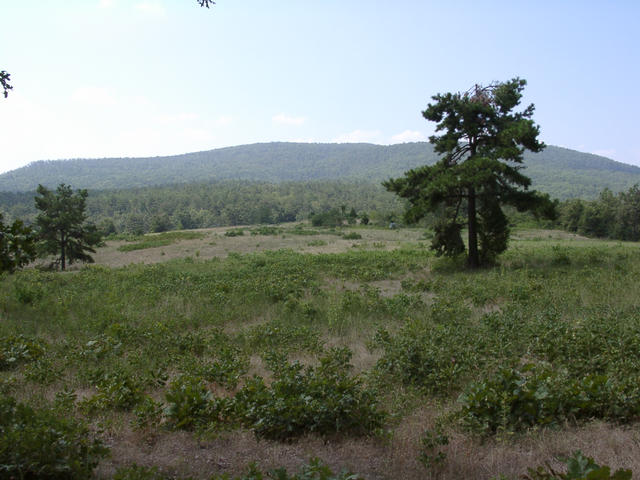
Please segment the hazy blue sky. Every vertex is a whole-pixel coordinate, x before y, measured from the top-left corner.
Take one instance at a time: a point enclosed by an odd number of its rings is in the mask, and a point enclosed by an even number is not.
[[[528,1],[457,1],[263,0],[221,0],[211,9],[200,8],[195,0],[0,0],[0,70],[10,71],[14,89],[7,99],[0,98],[0,172],[41,159],[174,154],[255,142],[280,141],[396,143],[428,139],[434,127],[420,116],[433,94],[466,90],[475,84],[520,77],[528,81],[524,102],[536,104],[535,118],[545,143],[601,154],[620,161],[640,165],[640,135],[637,118],[640,112],[640,2],[636,0]]]

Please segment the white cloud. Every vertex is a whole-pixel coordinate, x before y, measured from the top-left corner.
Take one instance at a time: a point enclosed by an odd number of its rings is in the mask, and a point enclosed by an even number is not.
[[[421,132],[412,130],[406,130],[402,132],[391,137],[392,143],[402,143],[411,142],[424,141],[426,138]]]
[[[286,125],[298,126],[304,124],[307,118],[303,117],[295,117],[286,115],[283,113],[278,114],[272,117],[272,122],[277,124]]]
[[[143,1],[134,5],[134,9],[146,15],[156,17],[166,17],[166,10],[164,6],[160,2],[151,0],[146,0],[148,1]]]
[[[115,0],[99,0],[98,4],[99,8],[110,8],[114,6],[115,4]]]
[[[351,132],[340,135],[332,140],[335,143],[378,143],[377,141],[381,135],[381,131],[375,130],[371,131],[358,129]]]
[[[74,102],[76,102],[92,106],[113,106],[116,102],[115,98],[111,90],[106,88],[93,86],[85,86],[77,89],[72,93],[71,98]]]

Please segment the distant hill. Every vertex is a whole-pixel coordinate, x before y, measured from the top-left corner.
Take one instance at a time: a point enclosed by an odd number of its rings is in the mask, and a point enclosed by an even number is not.
[[[91,190],[124,189],[158,185],[183,184],[235,179],[271,182],[324,180],[361,181],[376,183],[389,178],[400,176],[407,170],[425,164],[432,164],[438,159],[430,144],[422,142],[386,146],[369,144],[317,144],[280,142],[245,145],[165,157],[82,159],[34,162],[25,167],[0,175],[0,191],[17,192],[34,190],[39,183],[52,188],[64,182],[76,188],[86,188]],[[640,183],[640,168],[598,156],[558,147],[549,146],[542,153],[525,155],[526,174],[533,179],[533,187],[562,199],[576,197],[593,198],[606,187],[614,191],[626,190],[635,183]]]

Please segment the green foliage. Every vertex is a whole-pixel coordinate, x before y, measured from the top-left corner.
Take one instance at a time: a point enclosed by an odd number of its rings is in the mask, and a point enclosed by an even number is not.
[[[362,239],[362,235],[356,232],[348,232],[350,233],[345,233],[343,236],[344,239],[349,240],[355,240]]]
[[[209,215],[231,219],[215,212],[224,212],[224,202],[243,216],[241,224],[263,223],[261,212],[265,203],[270,207],[270,214],[276,222],[299,220],[318,207],[307,209],[312,197],[320,205],[353,205],[357,211],[373,212],[371,200],[392,197],[380,195],[380,189],[370,186],[390,177],[395,177],[412,168],[436,163],[438,156],[429,142],[385,146],[366,144],[310,144],[278,143],[249,145],[169,157],[141,158],[133,162],[127,158],[93,159],[33,162],[28,166],[0,175],[0,192],[0,206],[13,206],[18,199],[24,204],[32,204],[32,194],[16,194],[8,192],[31,192],[44,181],[46,187],[55,188],[57,179],[64,179],[74,187],[91,189],[95,207],[105,212],[104,217],[145,212],[143,206],[153,211],[154,205],[147,202],[149,191],[165,190],[156,197],[162,204],[179,192],[186,193],[203,182],[223,190],[213,195],[209,191],[204,199],[199,187],[190,194],[186,208],[171,201],[172,208],[163,210],[178,228],[197,228],[192,222],[199,224],[204,213],[197,205],[203,201],[209,204]],[[551,146],[539,153],[525,153],[525,163],[535,189],[548,193],[554,198],[595,198],[605,187],[617,192],[627,189],[640,181],[640,168],[601,157],[564,148]],[[325,195],[319,196],[314,191],[319,183],[339,183],[343,184],[331,201],[325,202]],[[258,201],[247,202],[247,183],[258,180],[263,183],[264,189]],[[96,192],[109,189],[129,189],[125,192]],[[227,190],[223,185],[236,182],[236,188]],[[362,190],[365,185],[368,191],[352,195],[353,190]],[[142,227],[150,232],[148,216]],[[296,210],[304,212],[299,217],[290,217]],[[219,196],[221,201],[210,202],[212,196]],[[176,186],[176,178],[188,186]],[[174,185],[158,189],[155,185]],[[238,165],[246,166],[241,172]],[[253,212],[248,219],[246,212]],[[287,199],[290,194],[295,200]]]
[[[268,479],[275,480],[365,480],[359,475],[344,471],[334,474],[329,467],[316,458],[312,458],[307,464],[302,466],[299,473],[290,475],[285,468],[279,468],[271,470],[266,473],[259,469],[255,463],[250,464],[247,471],[244,475],[231,477],[227,474],[215,475],[211,477],[211,480],[264,480]],[[177,477],[171,476],[166,476],[160,473],[157,468],[139,466],[135,464],[127,467],[121,467],[114,476],[112,480],[181,480]]]
[[[442,256],[455,257],[465,252],[465,246],[461,236],[462,224],[454,222],[439,222],[434,225],[434,235],[431,244],[431,249],[435,251],[437,256]]]
[[[25,226],[21,220],[17,219],[10,225],[3,224],[3,216],[0,212],[0,273],[5,272],[12,272],[23,267],[35,259],[36,255],[36,239],[35,232],[29,227]]]
[[[236,387],[240,379],[247,371],[249,366],[249,362],[239,349],[223,344],[216,349],[216,359],[212,361],[204,363],[200,363],[193,367],[194,373],[200,376],[209,382],[213,382],[228,389],[232,389]]]
[[[244,230],[242,229],[229,229],[231,230],[227,230],[224,234],[225,236],[230,237],[243,236],[244,234]]]
[[[272,355],[269,359],[270,366],[273,371],[274,379],[268,388],[260,378],[253,378],[238,392],[236,399],[240,413],[249,427],[260,437],[279,440],[287,440],[308,433],[327,435],[339,433],[354,435],[370,434],[382,427],[386,415],[378,409],[375,396],[372,391],[363,388],[360,378],[349,376],[349,360],[351,353],[345,349],[332,349],[320,358],[319,367],[305,367],[296,362],[289,364],[282,356]]]
[[[41,341],[34,339],[30,339],[23,335],[9,336],[0,339],[0,371],[10,369],[27,362],[32,362],[41,358],[45,351],[45,346]]]
[[[478,225],[479,247],[480,260],[482,264],[489,265],[495,263],[496,257],[507,249],[509,234],[510,233],[508,220],[497,201],[484,201],[479,211]]]
[[[440,426],[438,426],[434,429],[425,431],[421,439],[421,449],[419,457],[419,461],[423,464],[428,471],[433,472],[438,470],[445,463],[447,455],[441,448],[449,444],[449,439]]]
[[[143,399],[143,392],[139,380],[123,372],[117,372],[112,374],[108,373],[104,374],[98,379],[97,384],[98,393],[86,399],[82,402],[81,406],[88,411],[101,411],[107,409],[124,410],[129,411]]]
[[[135,242],[122,245],[118,249],[119,251],[124,252],[167,246],[180,241],[187,240],[201,239],[206,235],[201,232],[166,232],[153,235],[147,235],[139,237],[134,236],[132,240],[127,240]]]
[[[94,247],[101,243],[100,234],[94,224],[85,224],[86,214],[85,214],[87,190],[79,190],[74,194],[70,186],[60,183],[55,193],[39,184],[35,201],[36,208],[41,212],[36,218],[37,231],[40,242],[40,250],[42,255],[53,255],[57,256],[54,263],[60,266],[60,270],[65,270],[67,263],[72,264],[77,261],[93,263],[93,258],[86,252],[95,253]]]
[[[222,398],[214,398],[203,379],[188,375],[182,375],[171,382],[165,396],[167,403],[164,413],[170,426],[176,429],[188,429],[203,428],[211,424],[216,424],[222,421],[233,421],[232,403],[230,399]]]
[[[60,416],[59,412],[48,409],[36,410],[9,397],[1,396],[0,401],[0,467],[3,477],[8,478],[80,479],[88,479],[100,460],[109,452],[99,439],[93,439],[87,427],[79,422],[68,420]]]
[[[615,195],[608,189],[603,190],[597,199],[592,201],[576,200],[567,201],[560,205],[560,215],[557,223],[566,230],[588,236],[630,241],[640,241],[640,187],[636,184],[627,191]]]
[[[471,267],[490,262],[506,249],[508,234],[506,219],[501,209],[501,204],[509,204],[523,210],[553,214],[553,206],[548,198],[528,189],[532,181],[520,172],[524,149],[539,153],[545,145],[537,140],[539,129],[531,120],[534,108],[532,104],[520,112],[512,111],[519,105],[526,81],[516,78],[507,82],[493,84],[487,87],[476,86],[467,93],[436,95],[423,113],[424,118],[438,123],[436,130],[445,133],[430,138],[436,153],[444,155],[435,164],[408,171],[403,178],[389,180],[383,183],[386,188],[407,199],[411,205],[404,216],[410,223],[420,220],[429,212],[443,212],[445,217],[442,221],[446,227],[440,230],[434,248],[442,253],[457,252],[461,245],[454,232],[462,206],[466,211],[468,232],[468,262]],[[481,255],[478,249],[478,235],[481,240]]]
[[[525,480],[631,480],[632,476],[631,470],[618,469],[612,474],[609,466],[601,466],[596,463],[593,458],[584,456],[580,451],[575,451],[573,456],[566,459],[566,472],[559,472],[554,469],[548,464],[544,466],[540,466],[535,469],[528,468],[528,474],[521,476]]]
[[[73,392],[90,392],[89,401],[109,409],[93,421],[104,421],[114,439],[130,420],[138,434],[152,439],[164,427],[209,433],[224,429],[255,429],[269,438],[295,439],[307,434],[330,438],[376,432],[387,420],[373,421],[384,407],[400,420],[415,405],[449,405],[462,392],[478,392],[471,404],[460,403],[456,417],[464,426],[485,435],[571,425],[595,418],[621,423],[634,422],[639,416],[640,336],[637,309],[640,251],[632,244],[563,238],[563,232],[518,230],[511,248],[500,257],[500,265],[472,273],[448,266],[447,258],[435,258],[422,241],[393,250],[363,249],[336,254],[303,254],[285,249],[193,262],[178,259],[155,265],[132,265],[116,268],[89,266],[66,276],[29,269],[0,277],[0,347],[21,352],[30,342],[43,347],[3,367],[0,389],[34,406],[55,394],[58,414],[83,418],[85,402],[76,400]],[[326,369],[320,362],[326,345],[365,344],[377,329],[376,339],[368,346],[378,350],[357,357],[359,376],[345,368]],[[450,451],[440,444],[445,433],[436,428],[424,434],[423,459],[433,477],[442,473],[439,458]],[[249,367],[263,369],[256,356],[277,355],[265,365],[274,372],[257,379],[248,378]],[[523,360],[538,365],[530,371],[522,367]],[[370,358],[379,358],[375,368],[368,368]],[[367,228],[367,237],[375,238],[376,230]],[[305,366],[290,361],[302,357]],[[406,230],[416,239],[421,232]],[[397,235],[385,229],[381,236]]]
[[[620,420],[630,419],[640,413],[640,399],[638,387],[628,383],[620,385],[603,375],[590,375],[580,378],[574,378],[564,373],[553,370],[547,366],[537,367],[529,364],[520,370],[512,369],[502,369],[490,379],[472,383],[459,400],[462,405],[459,415],[464,425],[469,429],[483,433],[494,433],[500,429],[509,430],[519,430],[538,425],[557,425],[564,421],[597,418]]]
[[[334,208],[326,212],[312,214],[310,218],[311,224],[315,227],[334,227],[343,225],[344,216],[340,210],[336,208]]]
[[[161,424],[163,412],[162,404],[145,395],[139,402],[133,410],[135,417],[132,423],[133,427],[140,429],[157,427]]]

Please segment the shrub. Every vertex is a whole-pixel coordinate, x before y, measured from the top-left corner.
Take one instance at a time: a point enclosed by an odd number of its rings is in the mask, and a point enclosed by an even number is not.
[[[188,429],[202,428],[212,424],[232,421],[234,417],[232,410],[232,403],[230,399],[222,398],[214,398],[211,392],[201,378],[184,375],[171,382],[169,390],[165,395],[167,402],[164,413],[170,425],[176,429]]]
[[[27,338],[23,335],[9,336],[0,340],[0,371],[9,369],[26,362],[37,360],[43,355],[45,350],[44,346],[40,341]]]
[[[631,381],[624,384],[617,384],[604,375],[590,375],[580,378],[573,378],[563,372],[558,373],[547,366],[526,365],[521,370],[513,369],[503,369],[491,379],[472,383],[466,392],[459,399],[463,406],[459,413],[463,423],[467,428],[484,433],[494,433],[499,429],[518,430],[537,425],[554,425],[566,420],[575,420],[591,418],[614,419],[624,421],[630,421],[640,413],[640,399],[636,382]]]
[[[428,471],[435,473],[441,468],[446,460],[446,452],[443,451],[441,447],[448,445],[449,441],[448,436],[443,431],[441,426],[436,426],[436,428],[432,430],[426,430],[423,434],[421,441],[422,447],[418,458]]]
[[[0,397],[0,464],[2,477],[7,478],[86,479],[90,478],[93,470],[101,459],[108,454],[108,450],[99,439],[92,439],[86,426],[78,422],[61,418],[58,411],[47,409],[36,410],[9,397]]]
[[[353,240],[362,239],[362,235],[356,232],[350,232],[343,235],[343,238],[347,240]]]
[[[135,416],[131,423],[134,428],[141,429],[149,427],[157,427],[160,425],[162,418],[162,404],[152,399],[151,397],[145,396],[135,407],[133,412]]]
[[[144,395],[138,380],[130,376],[120,372],[110,374],[104,374],[97,382],[98,393],[83,401],[81,406],[88,411],[95,411],[107,409],[130,410],[141,401]]]
[[[540,466],[535,469],[528,468],[528,474],[521,476],[525,480],[629,480],[633,477],[631,470],[617,469],[612,476],[611,471],[609,466],[601,466],[596,463],[593,458],[586,457],[579,451],[575,451],[572,457],[566,459],[566,463],[567,471],[564,473],[556,471],[548,464],[544,466]]]
[[[216,353],[217,359],[211,362],[205,363],[201,363],[195,366],[195,372],[209,382],[214,382],[224,387],[232,389],[236,387],[241,376],[247,372],[249,365],[248,359],[237,349],[225,345],[221,345]]]
[[[225,236],[230,237],[243,236],[244,234],[244,230],[242,229],[229,229],[231,230],[227,230],[224,234]]]
[[[360,475],[354,474],[347,471],[343,471],[335,475],[329,467],[316,458],[312,458],[307,465],[303,466],[298,474],[291,475],[283,468],[278,468],[270,471],[265,475],[253,462],[249,467],[248,471],[244,476],[230,478],[224,474],[215,476],[210,480],[260,480],[264,479],[283,480],[365,480]]]
[[[377,403],[373,392],[364,388],[359,378],[348,375],[351,352],[346,349],[332,349],[320,359],[320,366],[303,368],[298,362],[288,363],[283,356],[273,355],[268,360],[274,375],[274,380],[268,388],[260,378],[253,378],[238,394],[236,398],[238,411],[242,416],[245,423],[255,432],[256,436],[272,439],[285,440],[308,433],[316,433],[323,435],[338,433],[345,433],[358,435],[371,433],[380,428],[385,418],[385,413],[377,409]]]

